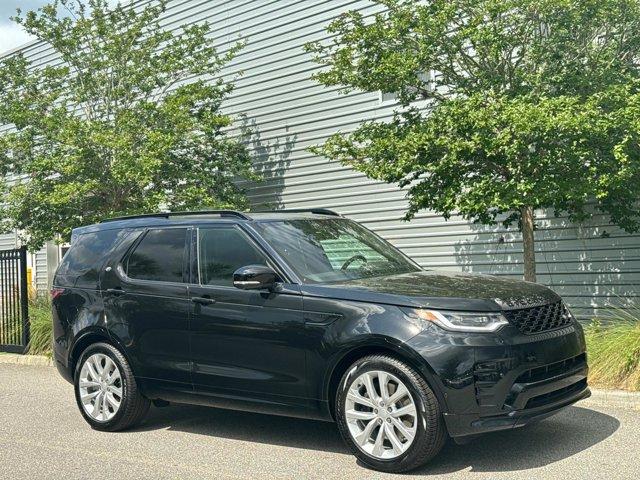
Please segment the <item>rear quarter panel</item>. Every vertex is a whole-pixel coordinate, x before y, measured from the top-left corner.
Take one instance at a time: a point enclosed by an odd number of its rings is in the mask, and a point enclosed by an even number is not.
[[[54,277],[54,288],[62,290],[62,293],[55,297],[52,302],[53,344],[54,355],[59,369],[68,370],[72,368],[71,362],[72,356],[80,353],[73,350],[88,335],[93,334],[106,339],[110,339],[101,289],[100,273],[107,259],[122,254],[138,236],[134,231],[122,230],[118,235],[114,244],[98,258],[86,260],[87,267],[86,271],[77,272],[72,276],[59,275],[59,270]],[[68,379],[74,374],[70,371],[66,372],[60,371]],[[85,278],[78,280],[81,273]],[[91,275],[84,275],[91,270]]]
[[[52,301],[53,337],[53,347],[56,360],[66,368],[70,368],[70,360],[74,347],[82,337],[88,333],[99,333],[106,336],[107,332],[104,317],[104,311],[100,291],[81,288],[67,287],[61,294]]]

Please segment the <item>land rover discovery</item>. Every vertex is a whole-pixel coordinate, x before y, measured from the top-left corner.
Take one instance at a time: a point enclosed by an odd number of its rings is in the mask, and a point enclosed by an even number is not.
[[[557,294],[542,285],[498,277],[425,270],[366,228],[333,212],[318,210],[256,213],[225,211],[155,214],[113,219],[74,230],[70,249],[57,270],[52,291],[55,363],[62,376],[74,385],[78,408],[85,419],[95,430],[118,431],[139,424],[152,403],[188,403],[334,421],[349,448],[366,466],[395,473],[415,468],[436,455],[448,436],[460,443],[483,432],[515,428],[546,417],[589,395],[583,330]]]

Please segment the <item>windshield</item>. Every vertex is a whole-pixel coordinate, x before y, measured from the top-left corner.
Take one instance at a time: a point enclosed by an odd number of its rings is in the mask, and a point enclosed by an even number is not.
[[[420,268],[408,259],[394,247],[355,222],[345,219],[302,219],[296,220],[269,221],[257,223],[257,227],[263,237],[282,257],[305,283],[338,282],[342,281],[418,271]]]

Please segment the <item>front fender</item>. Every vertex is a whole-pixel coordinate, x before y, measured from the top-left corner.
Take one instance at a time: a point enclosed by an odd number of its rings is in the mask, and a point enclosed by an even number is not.
[[[346,369],[357,359],[373,353],[387,354],[399,359],[416,370],[427,382],[436,396],[443,410],[448,411],[446,391],[440,379],[436,374],[433,368],[424,357],[407,343],[392,337],[377,336],[371,338],[340,353],[327,370],[323,385],[323,399],[329,403],[335,387]]]
[[[304,303],[306,328],[309,340],[307,367],[310,397],[329,403],[333,385],[337,376],[341,376],[344,369],[359,357],[376,352],[385,352],[393,355],[406,362],[419,371],[431,386],[439,400],[444,404],[445,400],[440,384],[433,370],[419,353],[406,343],[424,329],[423,322],[407,315],[398,307],[391,305],[329,299],[314,297],[304,297]]]

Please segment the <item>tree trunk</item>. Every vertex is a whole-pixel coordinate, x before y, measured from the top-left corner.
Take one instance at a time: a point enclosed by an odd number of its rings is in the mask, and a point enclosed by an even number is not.
[[[532,282],[536,282],[536,267],[535,254],[534,231],[534,212],[532,207],[526,206],[521,208],[521,228],[523,240],[524,262],[524,280]]]

